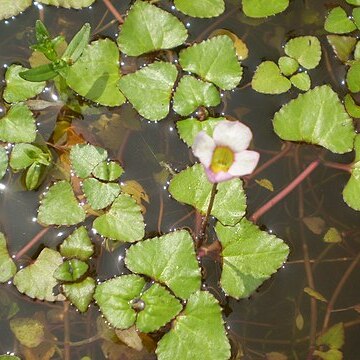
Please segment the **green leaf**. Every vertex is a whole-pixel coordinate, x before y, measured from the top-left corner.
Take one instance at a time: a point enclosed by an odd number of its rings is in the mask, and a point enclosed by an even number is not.
[[[10,328],[13,333],[18,341],[23,345],[29,348],[34,348],[40,345],[44,341],[45,337],[45,331],[44,324],[37,319],[27,318],[16,318],[11,320],[10,321]]]
[[[40,82],[41,84],[45,81],[50,80],[54,78],[58,75],[57,71],[55,71],[54,67],[54,63],[48,63],[50,64],[45,64],[19,73],[19,76],[23,79],[28,82]]]
[[[74,231],[70,236],[66,238],[60,246],[60,251],[61,255],[65,257],[70,258],[74,257],[84,261],[88,260],[92,256],[94,252],[94,246],[91,241],[87,231],[85,227],[81,226]]]
[[[213,83],[222,89],[226,90],[230,90],[236,87],[239,83],[242,77],[242,67],[238,61],[236,52],[233,41],[227,35],[222,35],[213,37],[212,38],[182,50],[179,58],[180,64],[185,71],[193,72],[201,77],[202,79]]]
[[[181,230],[140,242],[132,246],[127,250],[125,262],[126,266],[134,273],[143,274],[150,277],[159,282],[167,285],[173,292],[177,296],[184,299],[188,298],[192,293],[200,289],[201,283],[201,275],[194,248],[194,242],[189,232],[185,230]]]
[[[360,29],[360,8],[354,8],[352,12],[352,17],[355,24],[358,29]]]
[[[351,95],[349,94],[347,94],[344,99],[344,103],[346,110],[350,116],[356,118],[360,118],[360,107],[359,105],[355,103],[355,101]]]
[[[5,116],[0,119],[0,140],[4,142],[33,142],[36,137],[36,131],[35,120],[32,113],[26,105],[20,103],[12,106]]]
[[[181,311],[182,307],[179,301],[164,288],[158,284],[154,284],[148,289],[144,291],[146,283],[142,277],[135,275],[126,275],[111,279],[97,286],[94,297],[99,306],[101,311],[112,326],[121,329],[126,329],[132,326],[135,322],[139,330],[143,332],[150,332],[158,330],[173,318]]]
[[[4,234],[0,232],[0,283],[4,283],[6,282],[14,276],[17,270],[16,266],[9,253],[7,249],[7,245],[6,240]]]
[[[7,19],[17,15],[25,10],[32,4],[32,0],[2,0],[0,10],[0,20]]]
[[[19,357],[11,355],[0,355],[0,360],[22,360]]]
[[[342,322],[336,324],[330,328],[324,333],[316,339],[316,343],[319,347],[321,345],[325,345],[327,346],[331,349],[339,349],[344,345],[345,339],[344,326]]]
[[[357,40],[355,37],[347,36],[333,35],[329,35],[328,34],[327,39],[329,43],[332,47],[336,56],[340,59],[339,60],[345,63],[347,62],[355,47]]]
[[[342,237],[338,230],[336,228],[332,227],[328,229],[324,236],[324,242],[329,243],[341,243],[342,241]]]
[[[62,262],[63,261],[61,255],[56,251],[45,247],[41,252],[35,262],[19,271],[14,277],[13,282],[19,292],[23,293],[32,298],[49,301],[64,300],[62,295],[53,296],[53,289],[57,284],[57,280],[53,277],[53,273]]]
[[[200,211],[201,213],[206,214],[211,196],[211,192],[213,184],[209,182],[203,167],[200,163],[186,169],[175,175],[170,182],[169,189],[170,193],[177,201],[191,205]],[[225,225],[235,225],[245,215],[246,205],[246,199],[241,180],[237,179],[229,180],[218,184],[217,191],[211,213],[216,218]]]
[[[279,58],[278,63],[281,73],[286,76],[289,76],[293,74],[298,70],[299,66],[299,64],[297,60],[287,56],[283,56]]]
[[[174,0],[174,4],[178,10],[187,15],[194,17],[203,18],[207,18],[216,17],[222,14],[225,9],[225,5],[224,0],[204,0],[200,1],[186,0]]]
[[[360,0],[346,0],[347,3],[355,6],[360,6]]]
[[[8,164],[8,157],[7,152],[5,148],[0,146],[0,180],[3,178],[7,170]]]
[[[25,143],[21,143],[15,145],[12,150],[10,157],[10,166],[14,171],[18,171],[26,168],[30,166],[36,162],[40,164],[46,165],[46,166],[50,164],[51,160],[51,153],[44,153],[42,149],[37,146],[30,144]]]
[[[300,95],[295,99],[286,104],[275,114],[273,122],[275,132],[282,140],[299,141],[303,141],[314,144],[320,145],[335,153],[344,153],[352,151],[355,134],[352,120],[346,112],[336,93],[327,85],[316,87],[304,94]]]
[[[62,59],[63,59],[67,62],[73,63],[77,61],[78,59],[82,54],[90,39],[90,34],[91,28],[90,24],[86,23],[73,38],[67,47],[63,55],[62,54]]]
[[[310,76],[305,72],[301,72],[303,73],[298,73],[292,76],[291,76],[290,80],[293,85],[294,86],[303,91],[307,91],[310,89],[311,85],[311,81]]]
[[[134,107],[138,111],[140,115],[149,120],[160,120],[166,117],[169,112],[169,105],[173,87],[177,77],[177,70],[175,65],[164,62],[156,62],[130,74],[129,74],[121,78],[119,84],[119,88]]]
[[[196,120],[195,118],[191,118],[183,120],[177,121],[176,124],[180,137],[189,147],[192,146],[196,136],[200,131],[204,131],[210,136],[212,136],[215,126],[220,122],[227,119],[223,117],[215,118],[210,117],[203,121]]]
[[[195,359],[218,360],[228,360],[230,357],[230,344],[225,332],[224,324],[221,313],[221,308],[217,300],[209,292],[199,291],[190,296],[185,309],[176,319],[173,323],[171,330],[162,337],[158,344],[156,351],[159,360],[191,360]]]
[[[321,46],[320,42],[317,37],[313,36],[302,36],[291,39],[287,42],[284,49],[286,54],[291,57],[297,60],[300,65],[307,69],[312,69],[318,66],[320,62],[321,58]]]
[[[347,73],[346,80],[348,88],[351,92],[356,93],[360,91],[360,61],[357,61],[352,64]]]
[[[72,167],[78,177],[83,178],[90,176],[95,167],[103,161],[107,159],[108,155],[107,151],[103,148],[88,144],[77,144],[72,147],[70,153],[70,158]]]
[[[86,197],[88,202],[93,209],[96,210],[102,209],[110,205],[120,193],[120,185],[116,183],[104,183],[94,178],[84,179],[83,183],[82,188]]]
[[[248,297],[252,292],[281,267],[286,260],[289,253],[289,248],[282,240],[273,235],[261,230],[247,219],[243,218],[240,223],[233,227],[222,226],[219,222],[216,226],[216,233],[222,245],[223,268],[221,278],[221,286],[227,294],[237,299]]]
[[[38,222],[46,226],[51,225],[64,225],[68,226],[77,224],[85,220],[85,211],[78,202],[76,198],[69,182],[65,181],[60,181],[51,186],[41,201],[38,213]]]
[[[136,56],[162,49],[170,49],[179,46],[187,39],[188,35],[186,28],[175,16],[145,1],[138,0],[130,9],[124,23],[121,27],[118,39],[118,44],[121,51],[126,54],[132,56]]]
[[[93,176],[103,181],[114,181],[116,180],[123,174],[124,170],[119,164],[113,161],[109,162],[104,161],[95,166],[95,167],[92,172]]]
[[[33,190],[37,189],[41,183],[42,177],[44,173],[45,169],[45,166],[36,162],[35,162],[27,169],[26,173],[25,182],[26,189],[30,191]]]
[[[124,194],[120,194],[116,199],[107,213],[94,220],[93,227],[100,235],[115,240],[127,242],[134,242],[140,240],[144,237],[144,230],[145,226],[142,214],[141,213],[141,208],[131,196]]]
[[[352,20],[348,17],[345,11],[342,7],[338,6],[331,10],[328,15],[325,21],[324,27],[326,31],[333,33],[340,34],[349,33],[355,30],[356,30],[356,26]]]
[[[343,198],[347,205],[355,210],[360,211],[360,135],[356,135],[355,140],[354,146],[355,152],[355,158],[351,168],[351,176],[345,187],[343,191]]]
[[[243,0],[242,4],[243,6],[243,10],[246,16],[254,18],[261,18],[271,16],[283,12],[289,5],[289,0],[255,0],[257,1],[251,0]]]
[[[93,298],[93,295],[95,291],[96,284],[94,279],[88,276],[87,278],[80,282],[81,283],[65,284],[63,286],[63,291],[66,296],[68,300],[72,302],[80,312],[85,312],[87,309]]]
[[[251,83],[253,89],[258,92],[266,94],[280,94],[288,91],[291,87],[291,82],[285,77],[281,73],[279,68],[275,62],[269,61],[263,61],[257,68]]]
[[[119,106],[125,102],[125,98],[118,89],[118,83],[120,79],[119,62],[119,52],[115,43],[108,39],[102,39],[93,42],[86,46],[82,54],[75,63],[68,70],[66,74],[66,81],[69,87],[82,96],[92,101],[105,106]]]
[[[216,106],[221,102],[220,94],[214,85],[197,79],[191,76],[184,76],[180,81],[176,89],[173,100],[173,107],[176,112],[182,116],[186,116],[190,114],[196,110],[199,106],[203,106],[207,107]]]
[[[327,301],[327,300],[322,294],[315,290],[309,287],[305,287],[304,290],[304,292],[315,299],[326,303]]]
[[[54,274],[53,274],[56,279],[62,282],[73,282],[81,278],[87,271],[89,267],[86,263],[80,260],[76,259],[72,259],[64,262],[55,270]]]
[[[325,352],[317,350],[314,351],[313,355],[318,357],[324,360],[341,360],[343,359],[343,355],[342,352],[336,349],[331,349]]]
[[[44,82],[37,82],[35,83],[27,81],[23,79],[19,76],[19,73],[28,70],[20,65],[11,65],[7,70],[5,76],[6,83],[6,87],[3,94],[3,97],[6,102],[11,103],[22,101],[32,98],[39,94],[44,90],[46,83]]]
[[[39,0],[39,2],[44,4],[57,6],[58,7],[70,8],[75,9],[79,9],[83,8],[88,7],[93,4],[96,0]]]

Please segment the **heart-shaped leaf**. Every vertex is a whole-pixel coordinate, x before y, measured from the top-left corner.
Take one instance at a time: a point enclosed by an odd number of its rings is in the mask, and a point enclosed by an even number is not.
[[[360,61],[357,61],[352,64],[347,73],[346,80],[348,88],[351,92],[356,93],[360,91]]]
[[[309,75],[307,74],[309,73],[301,72],[303,73],[298,73],[294,75],[290,78],[290,80],[293,85],[294,86],[303,91],[307,91],[310,89],[311,85],[311,80]]]
[[[204,18],[208,18],[215,17],[220,15],[225,11],[225,5],[224,0],[204,0],[200,1],[186,0],[174,0],[174,4],[178,10],[185,14],[193,17]]]
[[[53,296],[53,289],[58,283],[53,274],[54,272],[63,261],[61,255],[56,251],[45,247],[41,252],[35,262],[19,271],[14,277],[13,282],[19,292],[23,293],[32,298],[49,301],[64,300],[62,295]]]
[[[115,240],[127,242],[134,242],[142,239],[144,235],[144,230],[145,226],[142,214],[141,213],[141,208],[131,196],[124,194],[120,194],[116,199],[107,213],[95,219],[93,226],[96,231],[103,236]]]
[[[39,0],[39,2],[44,4],[57,6],[58,7],[70,8],[75,9],[79,9],[83,8],[88,7],[93,4],[96,0]]]
[[[299,64],[297,60],[287,56],[281,56],[278,61],[278,65],[282,74],[286,76],[289,76],[293,74],[298,70],[299,66]]]
[[[68,226],[77,224],[85,220],[85,212],[77,200],[69,182],[65,181],[60,181],[51,186],[41,201],[38,213],[38,223],[45,225],[66,225]]]
[[[85,312],[87,309],[93,298],[93,295],[95,291],[96,284],[94,278],[88,277],[82,281],[78,283],[68,284],[63,284],[63,291],[67,299],[73,303],[80,312]]]
[[[196,257],[193,240],[189,232],[185,230],[181,230],[140,242],[130,247],[127,251],[125,262],[127,267],[133,272],[146,275],[157,281],[165,284],[173,291],[176,296],[186,299],[201,286],[201,276],[199,266]]]
[[[1,4],[0,11],[0,20],[6,19],[17,15],[22,12],[26,9],[32,4],[32,0],[3,0]]]
[[[10,256],[8,251],[7,246],[6,240],[4,234],[0,232],[0,283],[4,283],[6,282],[14,276],[17,270],[16,266],[14,262]]]
[[[172,90],[177,77],[177,70],[174,64],[163,62],[156,62],[122,78],[119,83],[119,87],[124,94],[141,116],[149,120],[160,120],[166,117],[169,112],[169,106]]]
[[[114,181],[118,179],[123,173],[124,171],[122,167],[117,163],[113,161],[108,162],[104,161],[100,163],[93,169],[92,174],[98,179],[104,181]]]
[[[352,150],[355,133],[352,120],[346,112],[336,93],[327,85],[319,86],[305,93],[300,95],[295,99],[286,104],[275,114],[273,122],[275,132],[284,140],[297,141],[302,141],[323,146],[333,152],[338,153],[345,153]]]
[[[344,324],[341,322],[334,325],[316,339],[316,343],[318,346],[325,345],[331,349],[341,349],[344,344],[345,341],[345,337]]]
[[[355,30],[356,30],[356,26],[352,20],[348,17],[345,11],[342,7],[338,6],[338,7],[333,8],[329,13],[325,21],[324,27],[326,31],[333,33],[339,34],[343,34],[351,32]]]
[[[331,35],[327,35],[327,39],[329,43],[332,47],[336,56],[340,59],[339,60],[345,63],[349,60],[349,58],[353,51],[358,40],[354,37],[349,36]]]
[[[145,1],[138,0],[130,9],[124,23],[121,27],[118,39],[118,44],[122,52],[131,56],[138,56],[142,54],[162,49],[168,49],[176,47],[182,44],[188,36],[185,26],[173,15]]]
[[[251,0],[243,0],[242,4],[245,15],[254,18],[261,18],[271,16],[279,13],[285,10],[289,5],[289,0],[255,0],[257,1]]]
[[[288,91],[291,87],[291,82],[285,77],[281,73],[279,68],[275,62],[269,61],[265,61],[260,64],[257,68],[251,83],[254,90],[261,93],[268,94],[280,94]]]
[[[89,267],[86,263],[80,260],[76,259],[72,259],[64,262],[55,270],[54,274],[53,274],[56,279],[62,282],[73,282],[81,278],[87,271]]]
[[[40,321],[36,319],[28,318],[16,318],[10,320],[10,328],[13,333],[18,341],[23,345],[29,348],[34,348],[40,345],[44,341],[45,335],[45,329],[44,324]]]
[[[202,79],[213,83],[222,89],[226,90],[230,90],[236,87],[240,82],[242,75],[242,67],[238,61],[236,52],[233,41],[227,35],[220,35],[187,48],[181,51],[179,60],[182,67],[185,71],[189,71],[199,75]]]

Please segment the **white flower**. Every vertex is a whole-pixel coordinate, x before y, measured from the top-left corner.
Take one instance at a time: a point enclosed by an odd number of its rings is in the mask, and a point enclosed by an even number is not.
[[[252,138],[252,132],[247,126],[238,121],[233,121],[223,120],[214,128],[213,137],[210,137],[206,132],[202,131],[197,134],[192,149],[195,156],[199,158],[205,169],[209,182],[216,183],[252,173],[256,166],[259,160],[259,153],[254,151],[247,150]]]

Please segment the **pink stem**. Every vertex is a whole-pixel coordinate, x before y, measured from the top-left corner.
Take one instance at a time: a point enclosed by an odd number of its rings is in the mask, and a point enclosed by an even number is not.
[[[120,24],[123,24],[124,22],[124,20],[121,15],[113,5],[110,0],[103,0],[104,3],[108,9],[114,16]]]
[[[323,163],[324,166],[328,167],[345,171],[350,172],[351,172],[351,164],[345,164],[333,162],[325,161]]]
[[[27,251],[33,247],[48,231],[51,228],[49,227],[43,229],[38,233],[36,234],[34,238],[29,241],[23,248],[18,251],[14,258],[17,260],[27,253]]]
[[[262,206],[250,216],[250,221],[257,222],[259,218],[263,215],[284,198],[302,182],[306,178],[317,168],[320,163],[320,160],[314,161],[301,173],[289,184],[280,192],[274,197]]]

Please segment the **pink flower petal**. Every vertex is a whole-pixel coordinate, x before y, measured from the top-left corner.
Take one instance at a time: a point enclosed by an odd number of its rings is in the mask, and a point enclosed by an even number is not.
[[[192,146],[192,150],[195,156],[199,158],[200,162],[207,168],[210,166],[212,159],[213,153],[215,149],[216,146],[214,141],[206,132],[202,131],[197,134],[197,135]]]
[[[253,171],[256,167],[258,163],[260,155],[258,152],[245,150],[245,151],[240,152],[235,154],[235,160],[233,164],[230,168],[228,172],[233,176],[242,176],[247,175],[253,172]]]
[[[238,176],[234,176],[228,172],[222,172],[214,173],[210,168],[206,168],[205,166],[205,171],[209,181],[212,183],[217,183],[229,180]]]
[[[219,123],[215,128],[213,134],[213,138],[216,144],[219,145],[228,147],[235,152],[239,152],[247,149],[251,141],[252,137],[252,133],[250,128],[238,121],[232,121],[224,120]]]

